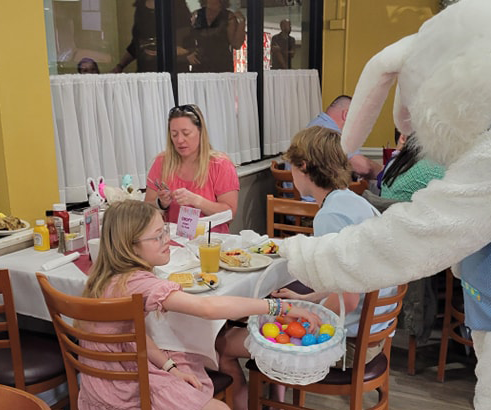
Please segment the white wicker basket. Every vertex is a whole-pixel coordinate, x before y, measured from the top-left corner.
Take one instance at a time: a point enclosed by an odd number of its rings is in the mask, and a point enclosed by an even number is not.
[[[345,338],[344,321],[337,315],[322,305],[304,301],[294,300],[288,300],[293,304],[307,309],[317,314],[322,319],[322,323],[328,323],[334,325],[336,330],[331,339],[323,343],[309,346],[289,346],[282,344],[276,344],[266,340],[259,331],[264,323],[273,321],[274,317],[266,315],[250,316],[248,324],[249,335],[246,340],[245,344],[260,371],[272,379],[283,383],[305,385],[317,382],[322,379],[328,374],[330,366],[336,363],[345,353]]]

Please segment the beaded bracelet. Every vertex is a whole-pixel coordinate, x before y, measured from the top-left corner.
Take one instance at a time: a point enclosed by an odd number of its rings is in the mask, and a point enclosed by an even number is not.
[[[270,299],[264,299],[267,301],[268,305],[268,315],[272,316],[275,310],[275,304],[274,300]]]
[[[286,307],[284,311],[281,314],[281,316],[285,316],[289,313],[292,308],[292,304],[290,303],[286,303]]]
[[[281,299],[275,299],[276,307],[274,314],[274,316],[279,316],[282,310],[282,303]]]

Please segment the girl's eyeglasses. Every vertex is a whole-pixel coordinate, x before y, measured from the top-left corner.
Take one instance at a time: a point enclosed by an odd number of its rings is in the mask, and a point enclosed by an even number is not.
[[[177,113],[182,112],[193,114],[193,115],[196,119],[198,123],[197,125],[201,128],[201,122],[200,117],[197,112],[194,106],[189,104],[185,105],[182,105],[173,107],[169,112],[169,120],[173,118],[177,118]]]
[[[170,227],[169,223],[165,223],[161,234],[155,237],[143,238],[138,239],[133,241],[133,245],[134,244],[145,241],[149,241],[158,242],[162,245],[166,243],[166,241],[168,241],[170,237]]]

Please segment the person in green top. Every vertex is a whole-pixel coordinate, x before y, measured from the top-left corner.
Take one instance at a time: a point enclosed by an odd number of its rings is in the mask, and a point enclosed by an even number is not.
[[[419,159],[419,147],[414,144],[413,136],[409,136],[406,144],[386,172],[382,180],[381,191],[380,197],[400,201],[410,201],[413,194],[420,189],[425,188],[432,179],[442,179],[444,175],[445,170],[443,166],[433,163],[428,160],[423,158]]]
[[[400,201],[411,201],[413,193],[426,187],[432,179],[443,179],[445,168],[419,156],[421,150],[415,143],[414,136],[410,135],[407,139],[405,145],[387,170],[382,180],[381,191],[381,198]],[[410,282],[408,290],[404,299],[403,308],[399,320],[398,327],[406,330],[410,336],[414,336],[418,344],[425,343],[428,339],[432,330],[437,311],[436,295],[432,278],[429,277]]]

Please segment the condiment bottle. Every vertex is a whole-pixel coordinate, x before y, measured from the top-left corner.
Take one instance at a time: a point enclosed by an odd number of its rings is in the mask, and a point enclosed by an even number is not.
[[[50,237],[48,229],[45,224],[45,220],[41,219],[36,221],[36,225],[34,229],[34,249],[38,251],[45,251],[50,249]]]
[[[54,219],[53,218],[53,212],[52,210],[48,210],[47,212],[46,210],[46,219],[47,227],[49,232],[49,236],[50,248],[53,249],[58,247],[58,232],[56,228]]]
[[[66,204],[60,203],[58,204],[54,204],[53,207],[54,213],[53,215],[61,218],[63,222],[63,228],[65,233],[69,233],[70,232],[69,225],[69,215],[67,211],[66,210]]]

